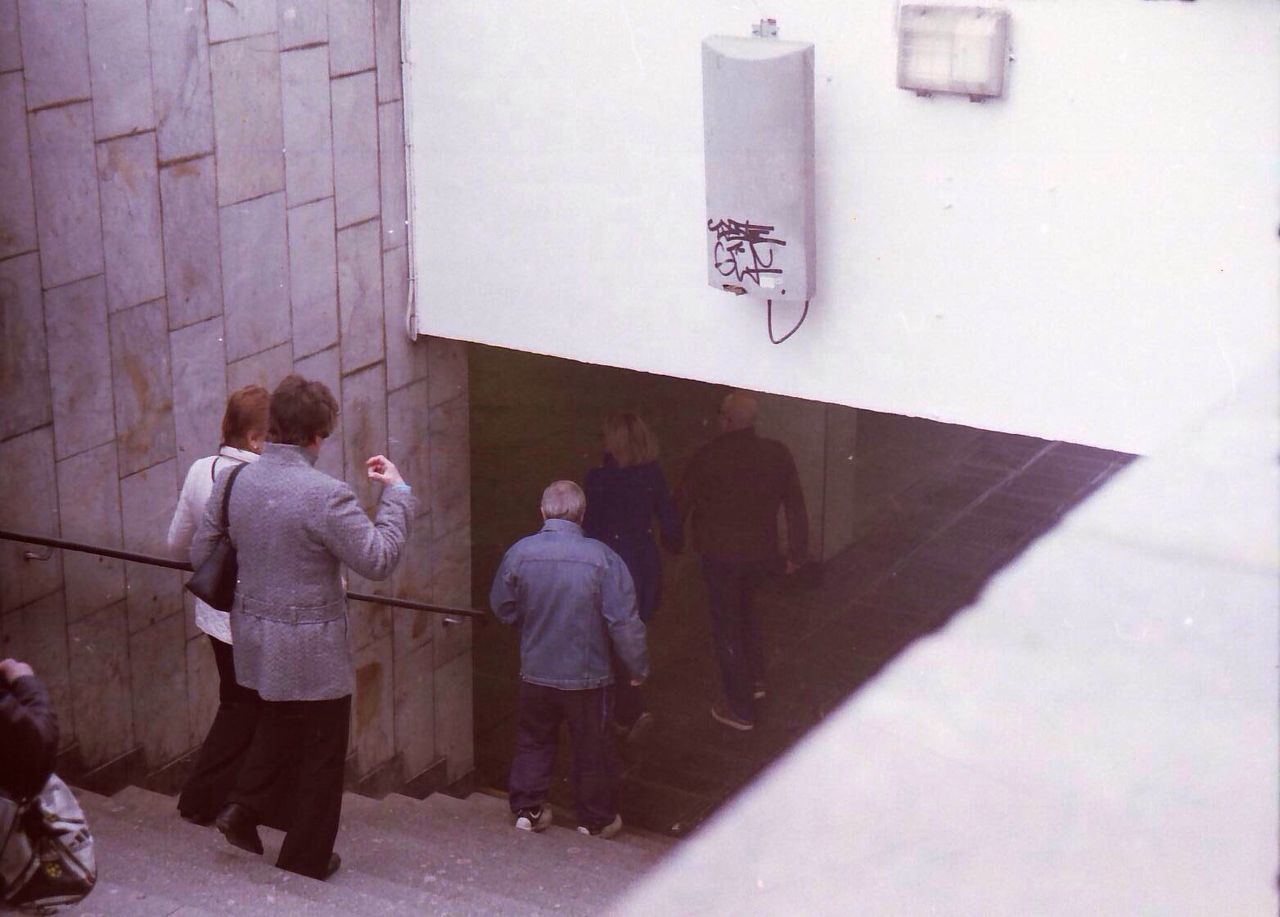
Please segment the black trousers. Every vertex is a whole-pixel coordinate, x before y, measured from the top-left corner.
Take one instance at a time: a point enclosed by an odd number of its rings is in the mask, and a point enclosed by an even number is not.
[[[232,646],[209,635],[219,676],[219,705],[215,718],[201,748],[195,767],[180,795],[178,807],[183,816],[203,821],[212,820],[225,805],[255,733],[261,711],[261,700],[257,692],[239,685],[236,680]]]
[[[611,823],[617,813],[619,772],[612,728],[612,692],[608,687],[580,690],[563,690],[521,681],[517,698],[517,726],[516,749],[508,781],[509,803],[513,813],[546,803],[557,752],[560,724],[565,721],[569,729],[572,755],[572,779],[579,824],[595,831]]]
[[[277,861],[278,867],[314,878],[324,878],[339,828],[350,720],[351,695],[335,699],[315,701],[262,701],[262,711],[255,735],[229,800],[247,807],[259,820],[280,803],[280,782],[283,775],[295,773],[287,833]]]

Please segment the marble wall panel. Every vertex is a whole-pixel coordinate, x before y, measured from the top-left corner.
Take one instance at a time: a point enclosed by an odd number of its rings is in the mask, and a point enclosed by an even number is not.
[[[108,310],[112,312],[162,297],[166,294],[160,199],[156,160],[155,135],[149,132],[102,142],[96,147],[106,273]]]
[[[118,460],[115,445],[108,443],[56,463],[57,486],[62,538],[117,549],[123,548]],[[67,551],[63,554],[67,616],[73,623],[104,607],[126,599],[124,565],[121,560],[84,553]]]
[[[278,0],[279,32],[282,49],[294,48],[304,45],[328,42],[328,0]]]
[[[47,426],[0,443],[0,528],[37,535],[58,537],[60,532],[51,430]],[[59,590],[62,578],[62,551],[48,552],[15,542],[0,541],[0,613],[15,608]],[[48,560],[26,560],[23,553],[34,550],[48,554]]]
[[[171,328],[180,328],[222,314],[222,280],[218,245],[219,223],[215,184],[215,165],[212,155],[164,167],[158,171],[162,208],[166,288]]]
[[[378,102],[398,99],[402,97],[401,39],[400,0],[374,0],[375,34]]]
[[[22,64],[21,43],[18,18],[17,0],[0,0],[0,73],[21,70]]]
[[[375,66],[374,30],[374,13],[370,0],[329,0],[329,20],[333,23],[340,23],[341,27],[331,28],[329,36],[331,73],[335,76],[369,70]]]
[[[177,501],[176,461],[170,460],[124,478],[120,481],[124,543],[127,551],[167,557],[167,532]],[[179,571],[126,561],[126,581],[130,633],[136,633],[162,619],[172,617],[182,621],[182,575]]]
[[[75,734],[84,767],[91,768],[107,763],[134,747],[127,613],[125,603],[121,602],[103,609],[69,626],[68,633],[70,668],[74,675],[71,686],[72,710]]]
[[[285,148],[285,186],[289,207],[333,195],[333,154],[330,127],[330,100],[328,66],[328,50],[324,45],[287,52],[280,55],[283,136]]]
[[[432,490],[430,459],[432,443],[429,432],[429,407],[427,401],[428,383],[424,380],[401,389],[390,392],[387,397],[388,439],[388,455],[397,466],[406,482],[410,484],[419,498],[418,515],[430,512],[430,500],[425,498]]]
[[[219,677],[210,639],[201,633],[197,638],[186,640],[187,695],[186,699],[190,727],[189,746],[194,747],[202,743],[215,717],[219,704]]]
[[[404,133],[403,110],[401,103],[397,101],[378,106],[382,236],[382,246],[384,250],[407,245],[407,204],[406,145]]]
[[[358,775],[365,776],[392,759],[395,753],[393,658],[390,637],[385,637],[355,652],[355,678],[356,686],[352,702],[352,726],[356,771]]]
[[[37,227],[44,287],[50,288],[99,273],[103,270],[103,252],[91,106],[86,102],[41,111],[31,115],[29,122],[32,171],[36,206],[39,217]]]
[[[468,393],[468,354],[465,342],[442,338],[430,337],[425,339],[430,386],[430,404],[436,406]]]
[[[172,360],[172,382],[177,458],[177,479],[183,481],[190,466],[197,459],[214,453],[219,445],[221,421],[229,392],[222,336],[222,319],[216,318],[170,332],[170,345]]]
[[[425,524],[426,520],[418,519],[415,524],[406,543],[402,559],[392,579],[392,594],[401,598],[430,603],[432,599],[431,539],[429,526]],[[394,645],[397,660],[404,654],[429,646],[434,634],[433,619],[438,616],[428,612],[392,608],[391,612],[393,621]],[[430,667],[432,657],[428,656],[426,664]]]
[[[428,374],[428,354],[426,337],[411,342],[406,335],[406,314],[408,307],[408,249],[404,247],[383,252],[383,286],[382,290],[388,384],[388,389],[396,389],[426,378]]]
[[[331,197],[288,210],[288,233],[291,305],[294,355],[298,358],[328,348],[338,342],[337,268],[333,202]]]
[[[32,253],[0,261],[0,441],[48,423],[52,417],[43,303],[40,287],[38,256]]]
[[[245,3],[228,3],[221,0],[214,0],[207,4],[209,36],[211,44],[275,31],[277,27],[277,0],[255,0]]]
[[[383,294],[379,240],[379,222],[373,221],[340,230],[337,235],[338,296],[341,334],[340,341],[343,373],[349,373],[383,359],[385,341]]]
[[[261,385],[271,392],[282,379],[293,371],[292,346],[286,343],[227,365],[227,386],[228,394],[248,385]]]
[[[46,291],[45,314],[57,458],[61,459],[112,440],[116,434],[112,393],[112,374],[104,280],[101,275]]]
[[[433,532],[436,537],[467,525],[470,517],[469,414],[469,400],[463,396],[430,408],[429,433],[432,443],[431,454],[431,513],[433,521]]]
[[[375,77],[372,72],[332,80],[331,85],[335,201],[337,226],[344,227],[378,216],[380,208],[380,192],[378,172],[378,126]]]
[[[110,315],[110,328],[113,381],[119,461],[122,477],[176,456],[176,444],[170,364],[168,323],[164,300],[156,300]]]
[[[55,592],[0,617],[0,658],[14,658],[28,663],[49,689],[53,706],[62,721],[61,746],[69,745],[72,734],[69,714],[71,703],[66,616],[62,591]]]
[[[405,777],[411,778],[420,774],[433,764],[436,758],[435,737],[435,709],[434,684],[430,646],[417,648],[395,658],[394,679],[394,711],[395,747],[401,756]]]
[[[27,105],[30,111],[73,100],[85,100],[91,96],[84,0],[19,0],[19,18],[25,70]]]
[[[214,136],[208,38],[204,3],[173,2],[149,3],[149,22],[158,150],[162,162],[213,152]]]
[[[134,734],[141,747],[147,767],[155,769],[169,763],[192,748],[189,710],[184,623],[180,615],[172,615],[129,636]]]
[[[373,509],[381,492],[381,485],[370,481],[365,473],[364,462],[370,456],[387,453],[387,417],[384,367],[379,363],[363,370],[343,377],[342,388],[342,413],[344,417],[343,445],[346,458],[347,482],[354,490],[362,506],[369,512]]]
[[[218,204],[226,205],[284,189],[284,172],[280,61],[277,52],[277,36],[273,33],[216,44],[210,50],[216,145]]]
[[[223,295],[227,359],[234,361],[289,340],[291,331],[288,289],[288,252],[284,193],[277,193],[220,209]]]
[[[0,259],[35,249],[37,242],[32,177],[22,74],[14,71],[0,76],[0,197],[5,203],[0,209]]]
[[[350,637],[353,650],[359,652],[374,643],[389,638],[392,632],[392,618],[391,611],[387,606],[361,601],[351,601],[349,609]],[[389,594],[389,583],[369,581],[348,571],[347,575],[349,591],[371,595],[380,595]]]
[[[307,378],[319,380],[328,387],[340,405],[344,405],[339,352],[336,346],[327,350],[295,360],[294,371]],[[344,479],[345,407],[340,413],[332,434],[321,449],[320,455],[314,467],[338,479]]]
[[[459,656],[444,666],[436,669],[434,674],[435,736],[435,753],[446,758],[447,779],[452,782],[460,779],[474,769],[472,682],[472,660],[469,652]]]
[[[95,133],[98,138],[115,137],[137,131],[153,129],[156,124],[151,81],[150,45],[147,0],[94,0],[86,5],[89,56],[93,102]]]
[[[449,607],[474,608],[471,591],[471,557],[470,528],[465,528],[432,539],[429,551],[429,567],[432,573],[431,602]],[[473,624],[470,619],[463,619],[459,624],[446,623],[446,616],[432,615],[434,663],[437,668],[448,664],[460,656],[470,652]]]

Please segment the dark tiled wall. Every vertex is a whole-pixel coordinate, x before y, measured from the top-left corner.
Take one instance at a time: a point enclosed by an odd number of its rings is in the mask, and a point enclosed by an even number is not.
[[[191,462],[215,449],[226,394],[250,382],[272,385],[291,370],[325,381],[342,402],[342,422],[321,459],[322,468],[349,481],[368,506],[376,497],[361,476],[363,458],[386,450],[423,498],[409,554],[391,587],[399,594],[457,605],[470,605],[467,370],[462,345],[438,340],[406,341],[402,329],[408,279],[398,0],[263,0],[237,4],[183,0],[0,0],[0,526],[160,554],[178,490]],[[177,572],[67,552],[42,561],[23,560],[24,547],[0,541],[0,654],[29,658],[54,689],[66,741],[90,769],[140,747],[148,770],[164,767],[200,742],[216,704],[216,676],[205,640],[193,626]],[[471,770],[470,628],[384,607],[352,606],[358,681],[352,748],[357,775],[392,764],[410,778],[445,758],[453,779]]]

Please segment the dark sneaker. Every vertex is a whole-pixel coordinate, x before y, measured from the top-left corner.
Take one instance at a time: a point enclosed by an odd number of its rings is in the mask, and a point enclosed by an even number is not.
[[[620,739],[628,745],[641,743],[652,729],[655,721],[653,714],[645,710],[630,726],[618,726],[617,731]]]
[[[553,818],[551,807],[546,804],[530,809],[522,809],[516,813],[515,826],[519,830],[535,832],[542,832],[552,824]]]
[[[229,803],[218,816],[215,823],[217,828],[232,845],[249,852],[261,855],[263,851],[263,846],[257,830],[257,824],[249,809],[237,803]]]
[[[324,874],[321,880],[326,880],[334,875],[338,871],[341,866],[341,860],[340,856],[337,852],[333,852],[330,857]]]
[[[753,686],[753,698],[756,700],[760,700],[766,698],[766,685],[762,682],[756,682]]]
[[[615,815],[613,821],[601,828],[593,830],[581,825],[576,829],[578,833],[607,840],[616,836],[622,829],[623,823],[620,815]]]
[[[739,718],[730,711],[719,703],[715,703],[711,710],[711,714],[715,720],[723,724],[740,731],[751,731],[754,727],[754,723],[750,721]]]

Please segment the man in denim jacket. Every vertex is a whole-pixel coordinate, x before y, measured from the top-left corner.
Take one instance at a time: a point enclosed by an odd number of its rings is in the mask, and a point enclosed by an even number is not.
[[[554,818],[545,800],[551,780],[561,720],[567,721],[572,743],[574,788],[580,833],[606,838],[614,837],[623,825],[617,811],[618,766],[611,731],[613,698],[610,641],[631,675],[631,684],[639,686],[648,675],[645,629],[639,617],[632,579],[622,559],[603,543],[585,537],[580,526],[587,500],[574,482],[557,481],[545,489],[540,506],[545,526],[537,533],[520,540],[508,550],[495,577],[489,601],[498,620],[521,627],[521,679],[517,703],[517,745],[509,779],[509,801],[518,829],[542,832]]]

